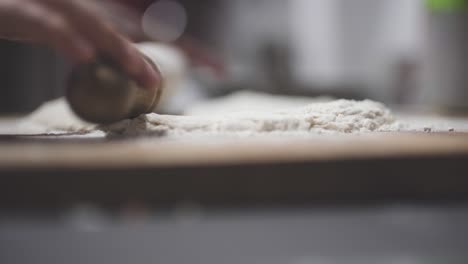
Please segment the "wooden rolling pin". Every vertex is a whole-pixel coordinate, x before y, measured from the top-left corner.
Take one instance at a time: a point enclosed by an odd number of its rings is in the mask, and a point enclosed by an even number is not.
[[[108,124],[120,121],[125,119],[134,118],[142,114],[154,112],[160,101],[163,93],[167,90],[167,86],[173,85],[174,80],[182,78],[185,69],[181,53],[163,45],[150,43],[136,45],[145,58],[162,77],[162,81],[159,86],[151,90],[143,89],[134,81],[121,70],[110,62],[103,59],[99,59],[91,63],[79,65],[72,70],[68,80],[66,97],[72,109],[79,117],[88,122],[100,124]]]

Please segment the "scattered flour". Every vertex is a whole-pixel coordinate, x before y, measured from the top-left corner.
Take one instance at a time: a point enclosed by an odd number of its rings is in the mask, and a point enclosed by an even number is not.
[[[466,120],[456,121],[436,117],[426,118],[419,116],[399,116],[397,122],[390,110],[382,104],[368,100],[361,101],[345,100],[333,100],[329,98],[310,98],[277,96],[248,92],[240,92],[226,97],[198,104],[188,107],[184,116],[177,116],[152,114],[144,115],[132,120],[126,120],[110,126],[100,127],[82,121],[73,114],[64,99],[55,100],[46,104],[31,115],[21,120],[16,127],[16,134],[82,134],[99,132],[104,135],[103,131],[110,135],[134,136],[139,135],[155,135],[178,138],[183,137],[188,138],[208,136],[213,137],[275,136],[314,136],[326,134],[354,134],[378,131],[410,131],[421,132],[428,131],[435,132],[462,131],[468,128]]]
[[[326,102],[318,102],[302,107],[273,111],[242,111],[227,113],[215,113],[210,115],[186,116],[174,116],[150,114],[132,120],[128,120],[103,128],[111,134],[132,136],[152,133],[169,137],[192,136],[253,136],[257,135],[304,136],[315,134],[346,133],[361,133],[377,131],[393,131],[398,129],[398,125],[391,113],[384,105],[368,100],[363,101],[341,100]]]
[[[14,129],[16,134],[53,134],[76,133],[84,133],[91,132],[96,130],[96,125],[84,122],[74,114],[64,98],[60,98],[46,103],[30,115],[16,123],[16,125]]]

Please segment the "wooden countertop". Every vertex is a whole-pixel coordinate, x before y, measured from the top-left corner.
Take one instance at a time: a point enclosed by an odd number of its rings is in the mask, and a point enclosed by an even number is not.
[[[468,133],[381,133],[359,135],[321,136],[305,139],[254,139],[213,140],[173,141],[153,139],[110,140],[87,138],[54,137],[42,136],[3,137],[4,141],[0,141],[0,169],[14,169],[18,170],[48,168],[78,169],[149,168],[154,167],[226,165],[307,161],[354,159],[366,159],[400,157],[407,157],[468,154]]]
[[[468,133],[377,133],[355,136],[326,136],[307,139],[293,139],[269,140],[265,139],[184,141],[150,140],[146,139],[118,140],[35,137],[20,137],[4,136],[0,138],[0,208],[61,208],[80,201],[88,201],[108,207],[116,207],[130,200],[136,200],[156,206],[169,206],[185,201],[193,201],[202,205],[227,206],[249,206],[257,204],[280,205],[288,204],[333,203],[372,201],[468,201]]]

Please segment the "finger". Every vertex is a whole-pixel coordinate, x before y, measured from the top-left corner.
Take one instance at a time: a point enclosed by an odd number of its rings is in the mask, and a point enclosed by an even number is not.
[[[143,56],[130,42],[120,36],[113,46],[114,58],[119,62],[123,64],[129,64],[127,68],[127,72],[143,87],[150,89],[154,87],[158,86],[160,79],[159,73],[155,72],[152,66],[145,60]]]
[[[95,51],[89,42],[85,39],[68,24],[66,20],[59,16],[55,16],[51,15],[48,19],[42,20],[40,24],[44,31],[42,42],[57,49],[71,59],[78,62],[86,62],[92,60],[95,56]]]
[[[140,16],[137,11],[132,9],[117,1],[113,0],[101,0],[99,6],[99,13],[104,15],[120,33],[133,40],[143,40],[147,39],[141,28],[141,20]]]
[[[128,74],[139,82],[143,86],[149,88],[157,86],[157,79],[156,72],[150,69],[140,54],[133,45],[114,30],[109,23],[99,18],[99,13],[97,13],[95,6],[88,1],[75,1],[45,0],[53,7],[61,10],[67,15],[68,21],[100,51],[104,55],[109,57],[121,66]]]
[[[14,9],[9,13],[16,18],[15,39],[19,39],[36,43],[45,44],[58,49],[63,53],[72,59],[80,61],[90,59],[93,55],[92,47],[84,40],[79,37],[79,34],[75,34],[72,28],[68,25],[66,21],[57,14],[38,5],[33,3],[29,3],[24,5],[21,9]]]

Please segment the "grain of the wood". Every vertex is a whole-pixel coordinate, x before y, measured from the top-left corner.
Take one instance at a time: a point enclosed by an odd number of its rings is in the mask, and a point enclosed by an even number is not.
[[[423,156],[468,154],[468,134],[464,133],[376,133],[361,135],[346,135],[331,137],[317,137],[309,139],[253,139],[217,141],[172,141],[141,139],[137,139],[121,141],[91,141],[45,140],[35,139],[17,142],[11,141],[0,143],[0,169],[13,169],[17,170],[61,168],[66,169],[103,169],[177,167],[200,165],[206,166],[215,165],[226,165],[289,162],[296,162],[330,160],[365,159],[397,157],[413,157]]]

